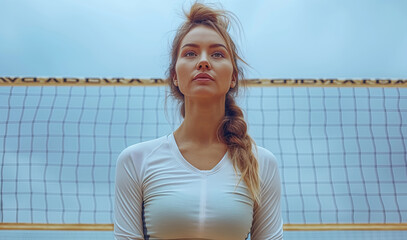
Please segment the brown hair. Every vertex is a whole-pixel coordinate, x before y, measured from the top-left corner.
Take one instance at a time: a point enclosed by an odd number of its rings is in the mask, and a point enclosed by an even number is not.
[[[229,155],[232,159],[234,168],[237,174],[236,167],[241,171],[241,177],[238,184],[244,179],[253,200],[257,205],[259,198],[260,181],[259,176],[258,162],[252,151],[252,147],[254,143],[253,139],[248,135],[246,123],[241,108],[236,104],[235,100],[238,90],[239,83],[238,79],[243,79],[243,70],[238,64],[238,60],[245,63],[238,54],[237,48],[235,44],[228,33],[230,21],[235,19],[232,13],[222,10],[214,9],[200,3],[195,2],[191,7],[189,13],[184,12],[187,19],[178,29],[172,43],[170,65],[167,71],[167,79],[170,89],[170,95],[177,99],[181,104],[180,110],[182,117],[185,117],[185,107],[184,96],[176,85],[175,87],[173,80],[176,73],[175,68],[178,56],[179,49],[181,42],[187,33],[195,27],[200,25],[204,25],[209,27],[216,31],[225,41],[232,61],[233,69],[232,77],[237,81],[235,87],[230,89],[226,95],[225,108],[225,115],[223,120],[219,126],[217,132],[218,139],[227,145]]]

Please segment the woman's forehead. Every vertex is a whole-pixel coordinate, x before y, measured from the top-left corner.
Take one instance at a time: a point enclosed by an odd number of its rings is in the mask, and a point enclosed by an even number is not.
[[[210,46],[221,45],[226,46],[226,43],[222,36],[212,28],[202,25],[195,27],[188,32],[185,36],[181,42],[181,49],[185,46],[191,46],[198,45],[194,47],[205,47]]]

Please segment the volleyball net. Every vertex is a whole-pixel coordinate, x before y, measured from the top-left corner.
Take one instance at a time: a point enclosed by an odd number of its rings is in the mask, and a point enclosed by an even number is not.
[[[321,230],[334,229],[386,229],[407,230],[407,79],[262,79],[247,81],[249,87],[237,101],[244,110],[250,133],[258,145],[265,147],[275,154],[279,165],[282,182],[282,211],[286,230],[307,229]],[[165,135],[176,129],[181,120],[176,103],[169,97],[165,108],[166,89],[163,79],[83,78],[0,78],[0,228],[5,229],[63,229],[112,230],[113,214],[115,168],[117,156],[127,146]]]

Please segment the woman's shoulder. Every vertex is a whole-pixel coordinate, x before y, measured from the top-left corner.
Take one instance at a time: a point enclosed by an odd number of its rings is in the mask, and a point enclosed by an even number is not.
[[[269,150],[263,147],[259,146],[255,146],[255,151],[254,149],[255,156],[256,156],[259,163],[260,170],[275,170],[279,167],[278,166],[277,160],[274,154]]]
[[[143,159],[152,153],[156,149],[160,147],[163,144],[167,142],[167,136],[162,136],[162,137],[134,144],[127,147],[121,152],[118,159],[119,161],[123,159]]]

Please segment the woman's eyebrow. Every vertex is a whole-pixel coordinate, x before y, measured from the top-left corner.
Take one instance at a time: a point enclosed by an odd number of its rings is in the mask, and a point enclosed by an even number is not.
[[[192,43],[188,43],[184,45],[181,48],[181,49],[187,47],[192,47],[199,48],[199,45],[197,44]],[[223,44],[215,43],[217,44],[212,44],[208,47],[211,48],[222,47],[226,49],[227,51],[227,49]]]

